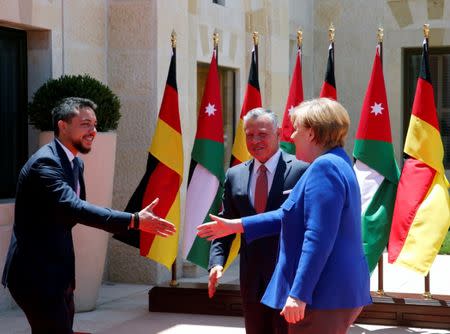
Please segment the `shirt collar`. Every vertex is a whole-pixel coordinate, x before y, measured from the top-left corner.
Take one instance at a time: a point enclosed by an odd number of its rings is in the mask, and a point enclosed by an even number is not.
[[[278,164],[279,159],[281,154],[281,150],[279,148],[276,153],[271,156],[264,164],[267,169],[269,173],[273,174]],[[262,163],[256,159],[254,159],[255,163],[254,164],[254,171],[258,171],[259,167],[263,164]]]
[[[62,147],[68,158],[71,163],[73,163],[73,159],[75,158],[75,155],[65,146],[56,138],[55,139],[60,146]]]

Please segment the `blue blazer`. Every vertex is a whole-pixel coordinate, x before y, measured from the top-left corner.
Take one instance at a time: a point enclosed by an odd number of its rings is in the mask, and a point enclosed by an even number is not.
[[[84,179],[80,176],[80,198],[76,195],[73,174],[71,164],[61,145],[54,140],[37,151],[27,162],[21,170],[18,181],[15,205],[15,218],[12,237],[3,274],[2,282],[5,286],[10,284],[30,292],[48,297],[60,292],[68,287],[70,283],[74,284],[75,274],[75,262],[72,235],[72,228],[77,222],[111,232],[127,230],[132,214],[104,208],[90,204],[83,200],[85,196]]]
[[[279,235],[273,235],[256,240],[250,244],[245,243],[245,238],[241,238],[240,257],[240,285],[241,295],[245,302],[259,303],[269,282],[276,264],[279,244]],[[252,159],[231,168],[227,171],[224,190],[222,216],[228,218],[237,218],[257,214],[250,200],[249,195],[250,176],[254,166],[254,160]],[[309,164],[298,160],[292,155],[282,152],[276,168],[272,185],[267,200],[266,211],[278,209],[288,196],[282,192],[293,188]],[[227,260],[232,242],[235,237],[234,233],[233,235],[217,239],[212,242],[210,251],[209,270],[215,265],[224,265]]]
[[[269,235],[279,233],[281,228],[279,256],[275,270],[262,300],[264,304],[277,309],[283,309],[288,295],[306,302],[309,308],[322,309],[353,308],[371,304],[369,272],[367,263],[363,252],[361,232],[361,207],[359,187],[350,160],[342,148],[334,148],[316,159],[301,178],[279,210],[243,218],[244,234],[247,242]]]

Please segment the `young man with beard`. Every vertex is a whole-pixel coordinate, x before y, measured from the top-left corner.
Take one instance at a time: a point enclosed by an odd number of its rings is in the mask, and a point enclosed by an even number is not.
[[[8,287],[14,299],[24,312],[30,324],[33,334],[73,334],[72,328],[74,315],[75,263],[72,228],[78,223],[112,232],[121,232],[131,228],[153,233],[165,237],[175,233],[175,225],[153,214],[152,210],[157,200],[139,212],[131,213],[118,211],[93,205],[85,201],[86,193],[83,177],[83,162],[75,156],[79,153],[89,153],[97,132],[96,127],[97,122],[95,112],[96,106],[91,100],[73,97],[65,99],[52,111],[55,139],[37,151],[27,162],[21,170],[18,181],[15,205],[15,218],[10,246],[3,274],[2,283]]]

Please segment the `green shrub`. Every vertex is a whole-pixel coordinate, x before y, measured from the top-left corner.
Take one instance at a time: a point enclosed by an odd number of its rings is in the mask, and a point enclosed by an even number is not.
[[[96,116],[97,118],[97,131],[104,132],[117,129],[119,118],[120,120],[120,102],[118,97],[105,85],[99,81],[85,74],[86,75],[65,75],[55,79],[50,79],[35,92],[31,102],[28,106],[28,114],[30,123],[39,130],[44,131],[53,131],[51,111],[63,98],[70,97],[80,97],[90,99],[97,104]]]
[[[439,254],[441,254],[450,255],[450,232],[448,232],[446,236],[439,252]]]

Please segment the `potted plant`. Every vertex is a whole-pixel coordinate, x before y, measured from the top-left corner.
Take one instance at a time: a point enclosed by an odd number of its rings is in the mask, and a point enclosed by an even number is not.
[[[39,144],[44,145],[53,139],[52,110],[63,98],[73,96],[86,98],[90,99],[97,104],[96,116],[98,133],[94,141],[92,151],[87,155],[79,154],[85,163],[84,175],[87,193],[87,201],[105,207],[112,207],[112,198],[116,143],[116,130],[120,116],[120,102],[118,97],[104,84],[88,75],[65,75],[55,79],[50,79],[37,90],[28,106],[29,119],[31,124],[40,131]],[[102,279],[109,237],[109,233],[79,224],[73,228],[73,234],[76,262],[76,278],[75,303],[76,311],[88,311],[95,308]]]

